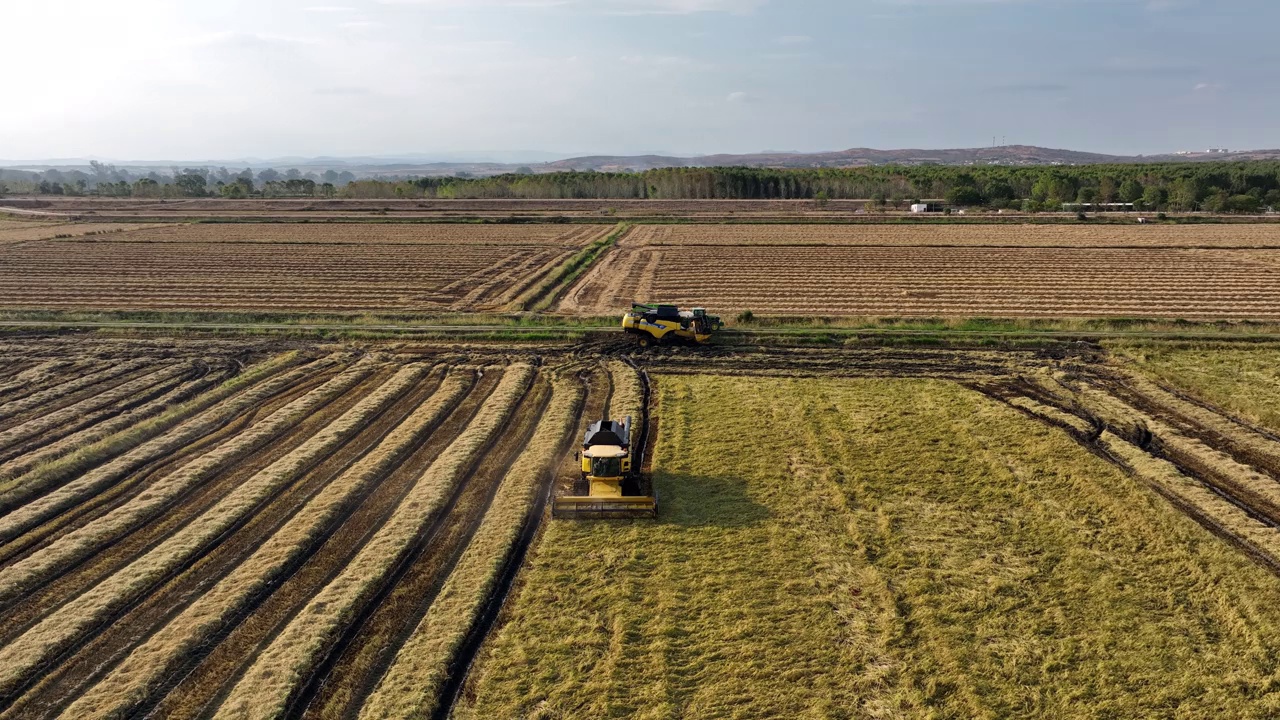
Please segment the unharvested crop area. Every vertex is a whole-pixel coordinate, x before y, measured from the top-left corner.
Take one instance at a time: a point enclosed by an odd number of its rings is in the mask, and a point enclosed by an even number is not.
[[[924,378],[792,379],[663,374],[657,378],[661,432],[654,459],[662,516],[652,524],[552,523],[536,549],[517,595],[477,665],[456,717],[1207,717],[1266,718],[1280,711],[1274,658],[1280,650],[1279,580],[1272,569],[1280,547],[1265,497],[1278,492],[1276,467],[1261,460],[1279,444],[1199,404],[1192,409],[1139,376],[1089,373],[1066,364],[1044,373],[1018,371],[958,382]],[[1249,482],[1256,495],[1228,495],[1229,478]],[[1127,423],[1151,412],[1154,440]]]
[[[552,358],[543,363],[494,351],[474,356],[424,347],[408,353],[366,352],[343,346],[283,348],[249,343],[51,340],[7,340],[0,360],[0,615],[0,717],[273,717],[400,716],[436,705],[474,648],[466,641],[491,621],[485,614],[519,563],[576,434],[607,407],[616,374],[636,372],[626,365]]]
[[[787,315],[1062,317],[1122,317],[1200,319],[1275,319],[1280,317],[1280,235],[1273,226],[931,226],[824,227],[820,226],[691,226],[634,228],[566,293],[558,308],[562,313],[599,315],[615,312],[635,302],[661,302],[705,306],[726,313],[750,310],[758,314]]]
[[[360,312],[364,311],[497,310],[512,306],[579,250],[611,232],[609,226],[351,225],[323,226],[275,224],[247,225],[170,225],[106,235],[10,243],[0,248],[0,307],[8,309],[187,310]]]

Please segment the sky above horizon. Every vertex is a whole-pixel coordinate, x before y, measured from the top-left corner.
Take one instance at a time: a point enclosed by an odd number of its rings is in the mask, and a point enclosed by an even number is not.
[[[1,0],[0,44],[8,60],[0,102],[0,158],[12,161],[90,156],[120,160],[181,160],[538,150],[553,154],[736,153],[770,150],[821,151],[856,147],[897,148],[981,147],[997,141],[1121,154],[1280,147],[1276,119],[1280,114],[1280,4],[1270,0],[500,0],[221,0],[212,4],[163,0]]]

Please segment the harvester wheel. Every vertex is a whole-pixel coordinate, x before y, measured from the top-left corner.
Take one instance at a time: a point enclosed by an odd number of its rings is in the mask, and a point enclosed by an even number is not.
[[[648,348],[653,345],[653,341],[650,336],[644,335],[646,336],[640,336],[638,343],[641,348]]]

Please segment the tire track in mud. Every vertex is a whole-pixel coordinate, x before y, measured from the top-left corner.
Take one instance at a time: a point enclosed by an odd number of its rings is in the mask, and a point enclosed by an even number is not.
[[[91,460],[61,468],[54,478],[39,482],[35,488],[22,487],[23,476],[6,482],[8,489],[0,500],[0,517],[60,491],[102,468],[121,463],[140,451],[175,435],[186,436],[185,443],[165,453],[155,453],[148,459],[136,460],[105,483],[88,491],[91,499],[113,491],[117,485],[135,483],[143,475],[168,466],[174,458],[187,458],[195,451],[202,452],[213,442],[220,442],[256,417],[262,407],[279,408],[279,398],[290,397],[299,386],[333,376],[333,364],[327,363],[312,367],[313,359],[275,363],[266,375],[227,393],[216,387],[206,391],[223,395],[220,400],[202,402],[199,396],[193,398],[197,408],[141,434],[128,427],[118,429],[111,435],[95,440],[89,447],[98,447],[106,443],[115,443]],[[237,412],[220,417],[219,408],[240,403],[250,393],[262,393],[255,405],[243,407]],[[197,432],[184,431],[192,422],[201,425]],[[298,375],[287,384],[282,384],[280,379]],[[73,450],[63,456],[74,459]],[[114,442],[126,436],[133,436],[122,442]],[[166,413],[162,409],[159,416],[163,418]],[[173,410],[181,410],[183,406],[175,406]],[[81,498],[80,504],[89,501]],[[264,393],[264,387],[272,388]]]
[[[149,463],[106,490],[79,504],[71,507],[4,545],[0,550],[0,566],[7,566],[48,545],[67,533],[111,512],[146,490],[152,484],[225,442],[230,441],[257,422],[310,392],[340,374],[343,368],[331,368],[305,378],[262,403],[241,413],[221,428],[178,452]],[[346,409],[360,400],[360,389],[375,381],[376,374],[312,412],[311,416],[299,419],[299,423],[230,466],[213,475],[174,500],[164,518],[141,528],[132,528],[118,537],[112,550],[117,557],[123,556],[122,545],[142,546],[142,552],[194,515],[181,512],[186,499],[193,493],[207,501],[204,507],[215,501],[225,490],[285,453],[308,436],[308,429],[316,427],[332,408]],[[116,566],[101,573],[91,584],[132,558],[121,558]],[[142,532],[146,539],[141,541],[130,536],[135,532]],[[0,644],[5,640],[4,630],[0,628]],[[63,575],[75,569],[69,566],[63,569]],[[46,577],[46,583],[54,581],[59,577]],[[0,611],[0,627],[6,617]]]
[[[179,613],[190,602],[217,583],[285,523],[317,493],[377,445],[438,387],[440,378],[436,372],[418,380],[413,387],[390,402],[370,418],[361,430],[323,455],[314,459],[297,477],[244,516],[182,569],[124,608],[94,634],[59,659],[58,665],[31,688],[6,717],[42,717],[55,714],[76,698],[79,693],[126,656],[139,643]],[[393,366],[372,375],[349,392],[356,393],[352,406],[384,383],[399,369]],[[313,429],[319,429],[346,411],[329,407],[316,411]]]
[[[581,375],[586,392],[578,413],[578,418],[559,449],[563,459],[558,468],[549,473],[523,522],[518,539],[504,561],[494,586],[450,664],[448,678],[441,690],[440,699],[432,716],[432,720],[447,720],[463,697],[474,698],[472,669],[482,657],[487,642],[508,619],[507,600],[518,593],[522,570],[532,548],[536,547],[546,526],[549,504],[558,487],[572,486],[581,473],[575,456],[569,453],[584,433],[587,425],[609,415],[614,386],[610,374],[601,367],[595,372]]]
[[[162,360],[136,359],[90,375],[72,378],[47,390],[32,394],[11,402],[20,406],[11,410],[0,409],[4,414],[0,416],[0,431],[9,430],[28,421],[71,406],[161,369],[171,361]],[[44,393],[53,393],[46,401],[27,407],[23,405]],[[74,386],[61,393],[54,392],[67,385]],[[94,375],[102,375],[91,382],[83,382]]]
[[[41,430],[26,430],[23,437],[0,448],[0,465],[26,453],[57,441],[67,436],[128,411],[168,392],[182,384],[199,380],[208,375],[212,369],[206,364],[198,364],[176,376],[160,377],[122,398],[94,407],[88,407],[65,420]],[[124,390],[125,381],[114,388],[102,391]],[[44,418],[34,418],[38,422]]]
[[[288,717],[353,717],[394,659],[396,653],[418,625],[474,535],[503,478],[528,443],[551,399],[551,383],[540,372],[518,401],[510,417],[465,473],[439,518],[409,550],[397,571],[392,573],[383,589],[372,597],[367,607],[347,628],[309,680],[297,693],[288,713]]]
[[[1280,559],[1252,544],[1248,538],[1222,524],[1210,510],[1198,506],[1158,483],[1149,480],[1126,460],[1107,446],[1103,433],[1109,433],[1153,459],[1167,462],[1177,471],[1261,526],[1280,531],[1280,517],[1232,490],[1233,482],[1219,471],[1197,458],[1169,447],[1140,422],[1126,428],[1106,421],[1079,403],[1056,395],[1023,378],[1014,379],[968,384],[970,388],[1016,410],[1032,420],[1064,430],[1085,449],[1136,478],[1190,518],[1276,574],[1280,575]],[[1117,378],[1097,376],[1084,381],[1152,417],[1167,420],[1174,418],[1188,426],[1178,430],[1197,428],[1204,432],[1188,435],[1212,451],[1220,452],[1256,471],[1262,469],[1231,452],[1232,440],[1126,386]],[[1077,419],[1091,426],[1090,432],[1083,432],[1072,423],[1052,417],[1055,411]],[[1018,397],[1030,398],[1048,409],[1039,411],[1016,403]],[[1229,416],[1223,415],[1224,420],[1233,421]]]
[[[36,447],[27,448],[23,453],[0,464],[0,480],[14,479],[30,471],[42,463],[54,461],[74,452],[76,448],[86,446],[137,423],[156,417],[168,408],[180,405],[213,388],[234,378],[239,371],[235,364],[231,364],[216,375],[210,373],[198,379],[178,384],[164,393],[151,397],[131,406],[122,406],[115,414],[106,414],[58,439],[45,439]]]
[[[331,536],[323,538],[317,549],[280,585],[243,614],[239,622],[219,636],[210,638],[204,656],[193,659],[153,696],[150,702],[137,710],[138,714],[161,718],[175,716],[194,717],[208,715],[252,662],[258,651],[325,586],[339,573],[395,510],[421,473],[464,431],[497,386],[502,376],[501,372],[488,372],[474,380],[468,393],[455,406],[450,414],[411,451],[395,470],[387,474],[359,507],[344,519]]]

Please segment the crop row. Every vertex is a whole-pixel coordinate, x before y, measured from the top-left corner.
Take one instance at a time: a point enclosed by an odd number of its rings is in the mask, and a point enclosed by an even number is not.
[[[901,225],[742,225],[696,225],[640,226],[624,242],[630,247],[703,245],[726,246],[959,246],[1099,248],[1104,247],[1159,247],[1280,248],[1280,224],[1218,225]]]
[[[285,247],[262,246],[111,243],[80,244],[70,253],[66,244],[48,243],[14,249],[0,273],[0,305],[14,308],[171,309],[417,309],[448,308],[457,310],[498,308],[510,303],[520,292],[559,264],[571,251],[545,247],[508,245],[439,246],[426,250],[394,246],[360,245]]]
[[[275,716],[286,709],[386,716],[435,707],[502,587],[506,587],[541,514],[541,502],[588,408],[603,406],[594,388],[588,402],[577,370],[522,365],[444,365],[405,356],[296,353],[261,357],[231,378],[218,358],[139,357],[100,400],[100,408],[114,407],[130,392],[149,393],[150,400],[60,436],[51,431],[85,402],[58,403],[92,386],[77,381],[113,369],[99,358],[58,361],[12,355],[0,363],[0,379],[24,376],[45,386],[22,403],[23,421],[10,428],[33,445],[17,460],[62,448],[9,480],[0,501],[0,531],[7,540],[0,554],[0,715],[18,717]],[[60,443],[76,436],[99,438],[77,451]],[[187,397],[162,409],[151,404],[181,389]]]
[[[432,224],[348,224],[326,225],[286,224],[245,224],[237,223],[154,226],[111,239],[139,243],[260,244],[428,245],[451,246],[545,246],[582,247],[607,233],[599,226],[586,225],[568,226],[538,224],[516,225]]]
[[[1205,318],[1272,318],[1280,316],[1280,266],[1268,263],[1262,251],[1015,248],[691,247],[681,249],[618,249],[566,294],[559,311],[599,314],[628,306],[632,302],[665,302],[706,306],[725,312],[745,310],[786,314],[916,315],[989,314],[1024,316],[1129,316]]]

